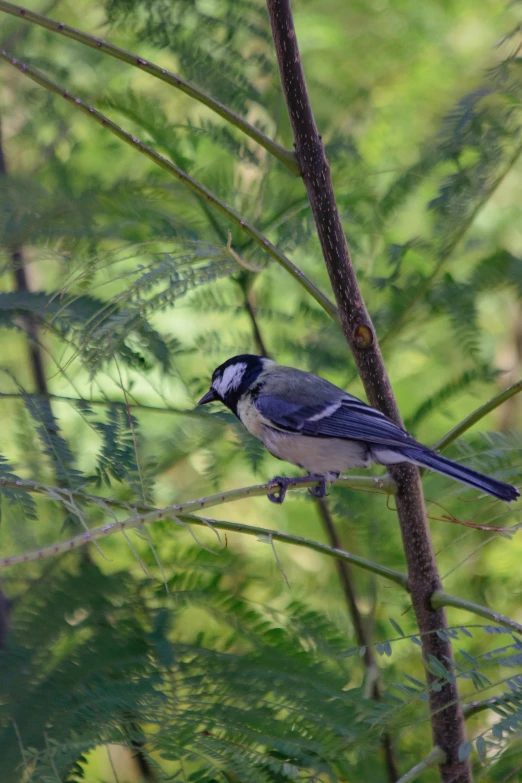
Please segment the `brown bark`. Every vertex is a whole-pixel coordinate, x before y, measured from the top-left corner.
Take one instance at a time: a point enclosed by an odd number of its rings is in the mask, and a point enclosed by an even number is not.
[[[297,157],[315,220],[324,258],[338,306],[342,329],[356,361],[370,403],[401,425],[402,421],[381,354],[373,325],[362,297],[350,257],[336,202],[328,163],[321,138],[317,129],[307,91],[290,4],[290,0],[267,0],[267,4],[281,79],[293,131]],[[445,666],[452,657],[451,644],[433,632],[443,630],[447,624],[444,610],[431,608],[430,597],[441,584],[429,532],[419,473],[414,466],[403,464],[390,470],[399,487],[396,502],[408,570],[413,606],[424,643],[423,652],[426,657],[433,655]],[[458,751],[465,738],[464,719],[455,683],[446,683],[439,692],[430,691],[430,702],[433,742],[442,748],[446,755],[446,761],[440,768],[443,783],[472,783],[469,762],[458,760]],[[435,678],[427,671],[428,684]]]

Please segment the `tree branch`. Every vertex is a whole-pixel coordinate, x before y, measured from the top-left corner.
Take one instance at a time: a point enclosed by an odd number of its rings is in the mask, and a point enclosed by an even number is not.
[[[509,693],[505,693],[498,696],[491,697],[491,698],[478,701],[474,701],[463,705],[464,715],[466,719],[467,719],[483,711],[490,709],[494,709],[497,705],[501,708],[511,704],[518,710],[519,706],[519,700],[512,699]]]
[[[398,424],[402,422],[384,364],[373,326],[362,297],[351,261],[336,202],[324,147],[316,126],[307,90],[289,0],[266,0],[282,83],[293,131],[297,156],[315,220],[323,254],[337,302],[342,329],[353,354],[370,402]],[[419,473],[415,467],[403,463],[391,469],[398,486],[396,500],[415,614],[421,632],[442,630],[447,626],[444,610],[431,606],[430,597],[441,585],[428,528]],[[445,760],[441,765],[441,776],[445,783],[467,783],[471,782],[469,762],[459,760],[458,751],[465,739],[465,725],[456,684],[448,682],[437,692],[430,688],[430,712],[432,716],[433,744],[442,747]],[[423,650],[425,657],[432,655],[446,665],[452,658],[452,646],[444,634],[428,633]],[[435,677],[425,670],[429,686]]]
[[[82,501],[95,504],[105,509],[112,507],[128,510],[138,510],[151,511],[150,507],[134,503],[130,504],[113,498],[107,498],[87,493],[81,490],[72,490],[68,488],[49,487],[43,484],[33,481],[21,479],[10,479],[0,476],[0,487],[10,487],[47,496],[54,500],[67,501],[72,497]],[[254,485],[209,496],[169,507],[174,511],[196,511],[234,501],[257,496],[265,496],[272,492],[278,485],[272,482]],[[370,477],[344,476],[337,479],[334,484],[344,485],[352,489],[360,489],[364,491],[373,491],[394,494],[396,490],[393,480],[389,476],[379,477]],[[303,488],[318,486],[320,482],[307,476],[289,479],[288,491]]]
[[[27,393],[23,395],[19,392],[0,392],[0,400],[5,399],[21,399],[24,397],[30,397],[40,400],[45,399],[60,402],[65,402],[73,405],[79,402],[94,406],[119,407],[128,408],[160,413],[166,413],[190,417],[203,418],[208,418],[209,414],[196,408],[194,409],[183,409],[164,406],[157,406],[136,402],[129,402],[128,405],[122,400],[115,400],[108,398],[93,398],[74,397],[47,392],[46,394]],[[220,421],[214,417],[216,421]]]
[[[140,69],[174,87],[205,106],[247,135],[283,164],[295,177],[300,175],[295,153],[284,148],[232,110],[205,93],[194,85],[171,72],[145,60],[137,55],[83,32],[21,6],[0,0],[0,11],[40,26],[92,48]]]
[[[337,310],[331,301],[280,251],[258,230],[212,192],[196,181],[180,168],[135,137],[125,131],[115,123],[86,103],[49,79],[41,73],[10,55],[4,50],[0,48],[0,58],[14,67],[34,82],[68,101],[74,108],[83,113],[154,162],[158,166],[173,176],[199,197],[203,198],[247,235],[295,278],[333,319],[337,320]]]
[[[475,424],[506,401],[522,391],[522,380],[520,380],[492,398],[469,415],[438,441],[434,444],[432,448],[440,452],[446,448]]]
[[[251,285],[251,281],[245,277],[240,284],[244,299],[244,306],[251,322],[254,341],[259,354],[267,358],[271,358],[267,348],[258,323],[257,316],[252,300]]]
[[[36,391],[45,398],[47,398],[48,390],[42,353],[39,343],[39,332],[37,319],[33,315],[29,314],[23,317],[28,339],[28,345],[31,365]],[[16,289],[20,291],[29,291],[29,285],[21,247],[12,247],[11,252]],[[0,178],[7,180],[8,174],[3,142],[1,122],[0,117]]]
[[[368,683],[370,684],[370,697],[378,702],[382,697],[379,680],[379,668],[374,653],[372,642],[357,604],[356,595],[349,564],[345,560],[337,559],[336,564],[340,581],[359,646],[365,649],[363,659],[367,672]],[[341,540],[331,515],[329,506],[326,498],[319,498],[316,504],[331,546],[339,550],[343,549]],[[392,783],[398,780],[399,776],[391,735],[386,730],[382,736],[381,742],[384,754],[388,780]]]
[[[431,597],[431,603],[435,608],[449,606],[473,613],[492,621],[516,633],[522,634],[522,626],[510,618],[506,616],[480,604],[477,604],[458,597],[449,595],[442,590],[436,590]]]
[[[406,575],[358,556],[334,548],[322,543],[267,528],[199,517],[176,511],[176,507],[168,507],[163,509],[155,509],[143,514],[137,514],[126,519],[97,527],[64,541],[29,552],[0,559],[0,570],[15,565],[43,560],[79,548],[102,538],[158,521],[171,519],[184,527],[195,526],[230,532],[236,532],[259,538],[265,542],[280,541],[316,551],[331,557],[338,558],[383,577],[407,590],[407,579]]]
[[[236,523],[193,516],[193,512],[247,498],[266,495],[276,487],[273,483],[251,486],[158,509],[137,503],[131,503],[59,487],[49,487],[38,482],[15,479],[0,478],[0,487],[11,487],[42,495],[55,502],[60,502],[68,509],[78,513],[78,503],[90,503],[99,507],[106,512],[110,509],[121,509],[128,513],[134,512],[132,516],[87,531],[73,538],[31,552],[0,559],[0,569],[13,565],[45,559],[78,548],[103,537],[165,519],[180,520],[186,524],[262,537],[267,540],[278,540],[311,549],[342,560],[384,577],[410,591],[408,578],[402,573],[328,545],[270,529]],[[447,594],[441,590],[436,593],[432,600],[444,606],[449,605],[475,613],[508,628],[512,632],[522,633],[522,626],[501,614],[487,608]],[[334,483],[344,483],[353,488],[368,488],[368,483],[373,482],[375,489],[382,488],[378,478],[344,477]],[[319,482],[305,477],[292,479],[289,490],[305,487],[317,486]],[[421,632],[424,650],[429,647],[429,637],[437,634],[437,628]]]
[[[424,772],[428,769],[437,765],[445,764],[446,759],[444,751],[440,747],[435,746],[426,758],[413,767],[403,776],[396,783],[411,783],[415,780]]]

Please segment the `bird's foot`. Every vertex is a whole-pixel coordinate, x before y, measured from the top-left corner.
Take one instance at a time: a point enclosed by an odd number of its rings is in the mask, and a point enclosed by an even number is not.
[[[286,477],[279,476],[275,476],[270,483],[270,484],[280,489],[279,490],[278,494],[274,493],[269,493],[267,496],[269,500],[273,503],[278,504],[282,504],[285,498],[287,490],[290,485],[295,482],[295,479]]]
[[[327,475],[323,475],[312,473],[307,476],[307,480],[313,479],[319,482],[319,486],[308,488],[308,492],[314,497],[319,498],[323,498],[327,495],[326,488],[327,484],[336,480],[340,474],[339,472],[329,472]]]
[[[313,497],[322,498],[326,496],[326,488],[327,480],[325,476],[314,474],[309,474],[308,476],[291,478],[279,476],[274,477],[270,483],[279,489],[278,493],[271,493],[267,496],[270,501],[277,504],[283,503],[289,486],[295,486],[303,483],[307,483],[311,480],[319,481],[319,485],[315,487],[308,487],[308,491]],[[332,477],[336,478],[337,474]]]
[[[310,487],[308,489],[309,494],[316,498],[324,498],[326,495],[326,480],[324,476],[319,476],[312,474],[307,478],[311,479],[315,479],[319,482],[318,486]]]

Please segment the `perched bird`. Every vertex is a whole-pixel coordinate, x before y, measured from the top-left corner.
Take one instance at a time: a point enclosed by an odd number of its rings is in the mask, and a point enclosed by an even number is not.
[[[198,401],[200,405],[219,400],[229,408],[252,434],[262,442],[271,454],[308,471],[311,478],[317,478],[321,483],[309,492],[318,497],[324,497],[327,483],[335,480],[341,473],[354,468],[367,468],[374,462],[385,466],[408,462],[435,471],[504,501],[514,501],[520,494],[516,488],[452,461],[421,444],[385,415],[327,381],[313,374],[277,364],[271,360],[254,355],[244,354],[230,358],[214,371],[210,390]],[[273,502],[282,503],[289,483],[296,480],[277,476],[273,481],[281,488],[279,494],[268,495]]]

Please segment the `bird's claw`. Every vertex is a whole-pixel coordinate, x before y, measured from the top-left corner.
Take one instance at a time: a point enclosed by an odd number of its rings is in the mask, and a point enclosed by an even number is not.
[[[269,493],[267,496],[269,500],[273,503],[278,504],[282,504],[285,498],[288,487],[294,480],[290,478],[279,476],[275,476],[270,483],[276,486],[279,490],[278,494],[274,493]]]
[[[308,490],[309,494],[316,498],[324,498],[326,495],[326,480],[322,477],[318,476],[319,485],[315,487],[309,487]],[[315,476],[312,477],[315,478]]]
[[[279,489],[279,493],[269,493],[267,496],[270,501],[277,504],[282,504],[285,498],[289,486],[293,486],[316,479],[320,484],[315,487],[309,487],[308,492],[314,497],[323,499],[326,495],[326,479],[322,476],[318,476],[312,474],[299,478],[291,478],[279,476],[274,477],[270,483]]]

